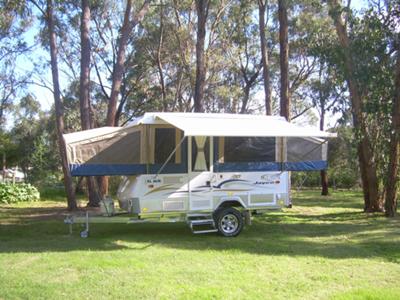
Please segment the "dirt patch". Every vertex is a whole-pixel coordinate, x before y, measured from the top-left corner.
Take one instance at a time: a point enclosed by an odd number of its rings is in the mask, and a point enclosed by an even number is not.
[[[99,208],[80,208],[76,211],[72,212],[67,210],[65,206],[58,206],[34,207],[20,207],[4,206],[0,206],[0,214],[3,217],[0,219],[0,223],[13,221],[13,223],[16,221],[35,221],[58,220],[63,220],[67,215],[72,214],[80,214],[84,215],[86,211],[89,211],[91,215],[95,215],[100,213]]]

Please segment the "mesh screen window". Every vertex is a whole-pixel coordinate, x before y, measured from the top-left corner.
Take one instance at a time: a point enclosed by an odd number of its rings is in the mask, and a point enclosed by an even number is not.
[[[154,162],[157,164],[163,164],[175,148],[175,128],[155,128],[155,145]],[[175,153],[168,162],[173,164],[175,161]]]
[[[322,153],[322,147],[323,143],[316,139],[309,138],[309,139],[305,138],[289,137],[287,140],[287,161],[291,162],[310,161],[316,161],[323,160]]]
[[[140,163],[140,148],[141,146],[140,131],[134,131],[136,132],[131,132],[124,136],[117,136],[110,139],[106,139],[82,145],[78,148],[80,152],[80,156],[85,164],[131,164]]]
[[[276,142],[274,137],[225,137],[224,150],[224,162],[257,162],[261,161],[268,162],[275,162],[276,158],[275,154],[276,148],[275,146]]]

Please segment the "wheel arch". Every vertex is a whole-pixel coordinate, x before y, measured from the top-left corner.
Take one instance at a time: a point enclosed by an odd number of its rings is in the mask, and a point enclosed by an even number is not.
[[[221,197],[221,201],[216,209],[217,210],[223,208],[229,207],[233,207],[246,208],[246,206],[241,198],[237,196],[229,197]]]

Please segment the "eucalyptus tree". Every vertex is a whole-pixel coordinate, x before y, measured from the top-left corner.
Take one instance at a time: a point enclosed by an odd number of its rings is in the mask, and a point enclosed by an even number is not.
[[[179,26],[176,21],[175,12],[178,8],[167,2],[162,2],[148,13],[146,17],[141,24],[141,31],[134,38],[135,49],[127,62],[128,65],[135,66],[127,72],[127,82],[135,87],[128,99],[126,112],[131,115],[136,115],[141,113],[145,109],[150,109],[160,111],[166,111],[183,110],[182,103],[181,87],[183,83],[182,78],[184,70],[181,61],[180,52],[176,50],[180,47],[176,35],[183,34],[179,32]],[[186,79],[186,84],[190,85],[190,81]],[[178,106],[178,99],[181,100]]]
[[[331,9],[331,13],[336,29],[339,40],[344,52],[343,56],[347,83],[349,87],[350,95],[352,103],[353,120],[356,131],[361,135],[358,150],[359,161],[363,184],[365,205],[364,209],[370,211],[380,210],[378,190],[378,183],[375,160],[373,158],[372,147],[371,142],[367,134],[366,127],[365,118],[362,111],[362,99],[357,84],[354,72],[355,65],[352,53],[351,55],[350,42],[347,32],[346,24],[343,20],[340,4],[337,0],[331,0],[329,3]]]
[[[260,44],[262,64],[263,78],[263,83],[265,98],[265,108],[267,116],[272,114],[272,101],[271,92],[270,71],[269,60],[267,39],[266,36],[266,28],[268,28],[269,10],[269,0],[258,0],[259,22],[259,26]],[[267,12],[267,19],[264,18]]]
[[[56,122],[57,128],[59,148],[64,176],[64,183],[67,195],[68,209],[73,210],[77,208],[77,205],[75,197],[75,192],[73,187],[72,178],[68,166],[65,142],[62,135],[64,132],[63,110],[60,90],[58,69],[57,46],[55,27],[54,10],[54,4],[52,0],[47,0],[46,11],[43,11],[45,20],[47,27],[48,36],[50,47],[50,61],[52,74],[53,88],[53,93],[55,105]]]
[[[331,113],[339,117],[342,111],[346,109],[346,102],[344,80],[336,68],[333,62],[328,62],[326,56],[337,50],[335,29],[329,17],[327,7],[322,4],[318,1],[310,0],[305,0],[298,3],[291,8],[292,13],[289,32],[290,40],[290,63],[291,67],[289,71],[290,79],[290,91],[292,106],[291,110],[292,116],[292,120],[305,116],[310,120],[313,119],[313,112],[318,112],[320,130],[325,130],[325,121],[327,113]],[[328,195],[328,172],[323,169],[320,173],[321,181],[322,195]]]
[[[213,50],[211,56],[212,61],[218,63],[217,67],[212,67],[219,75],[220,80],[216,95],[220,102],[218,106],[222,111],[237,113],[243,113],[251,111],[256,103],[252,103],[255,90],[260,81],[260,76],[263,66],[260,52],[259,31],[258,25],[254,23],[254,14],[256,7],[252,1],[231,1],[226,9],[222,22],[218,29],[218,40],[215,45],[222,50],[219,51]]]
[[[196,81],[194,95],[194,111],[199,112],[203,111],[202,103],[204,95],[204,89],[206,77],[205,59],[204,56],[205,49],[206,28],[207,18],[209,10],[210,0],[195,0],[196,4],[197,16],[197,24],[196,47]]]
[[[388,186],[389,182],[396,182],[398,174],[392,170],[396,163],[396,131],[398,128],[396,116],[395,77],[396,62],[395,55],[397,48],[396,7],[395,2],[389,1],[383,3],[379,2],[363,13],[362,17],[352,15],[350,10],[344,15],[344,9],[337,0],[329,1],[330,12],[335,25],[340,47],[338,54],[338,65],[341,69],[346,80],[350,95],[354,126],[358,143],[358,154],[364,193],[365,211],[380,211],[384,209],[383,202],[388,193],[393,195],[392,189],[396,190],[396,184]],[[389,204],[389,215],[393,215],[395,206]],[[392,197],[388,202],[393,204],[396,199]],[[391,148],[388,142],[391,138],[393,142]],[[347,24],[352,24],[349,31]],[[395,134],[391,136],[391,132],[395,132]]]
[[[17,61],[21,56],[29,54],[33,47],[26,43],[22,37],[25,32],[31,27],[33,20],[32,16],[26,4],[22,1],[0,1],[0,129],[5,122],[5,116],[7,111],[11,108],[13,103],[20,94],[21,91],[25,88],[27,80],[31,75],[29,71],[19,72],[17,68]]]
[[[64,128],[64,122],[63,105],[62,101],[59,77],[58,57],[57,28],[56,16],[57,10],[57,5],[51,0],[41,1],[29,0],[28,3],[30,4],[38,11],[39,17],[43,24],[42,31],[42,44],[49,50],[50,58],[50,65],[52,77],[52,86],[55,108],[56,123],[59,152],[61,159],[64,180],[64,184],[67,195],[68,210],[73,210],[77,208],[72,178],[68,166],[65,142],[63,138]]]
[[[258,33],[257,28],[252,20],[252,15],[254,7],[251,2],[241,1],[238,8],[238,12],[232,16],[235,23],[237,24],[235,31],[237,32],[232,35],[232,44],[238,49],[235,52],[237,59],[236,63],[238,64],[240,83],[243,93],[241,106],[238,112],[243,113],[247,112],[249,103],[251,90],[258,82],[260,72],[263,66],[262,59],[260,56],[259,46],[257,38]]]
[[[346,89],[339,75],[337,75],[334,67],[325,63],[323,60],[319,60],[318,67],[318,77],[311,79],[308,84],[308,88],[307,97],[309,97],[319,115],[319,128],[321,131],[325,131],[326,113],[339,114],[346,110],[347,106],[346,95],[345,96]],[[328,174],[327,170],[321,170],[320,173],[322,190],[321,191],[321,195],[325,196],[329,194],[328,187]]]
[[[90,30],[91,12],[90,0],[81,0],[81,6],[80,31],[80,74],[79,95],[81,126],[82,130],[87,130],[93,128],[93,117],[91,112],[90,89],[90,78],[91,56]],[[89,201],[87,206],[95,207],[99,205],[100,200],[98,196],[99,192],[96,185],[95,178],[89,175],[86,179]]]
[[[397,209],[397,203],[399,179],[400,141],[400,48],[398,43],[397,48],[397,53],[395,77],[395,89],[393,97],[392,108],[392,125],[390,137],[389,156],[389,163],[387,173],[387,185],[385,203],[385,211],[387,216],[391,217],[395,216]]]
[[[38,116],[42,113],[40,109],[40,104],[33,96],[28,94],[20,99],[19,103],[15,108],[15,124],[11,131],[13,142],[18,145],[16,150],[18,158],[18,164],[26,175],[30,166],[29,156],[33,152],[34,142],[37,135],[42,131],[39,119],[43,116]]]
[[[56,137],[56,132],[54,124],[54,110],[47,112],[41,110],[39,101],[29,94],[19,99],[17,106],[13,107],[14,115],[14,124],[10,132],[10,138],[11,146],[14,150],[14,155],[9,157],[8,161],[20,167],[27,176],[28,181],[35,184],[48,184],[49,178],[53,176],[57,175],[59,167],[59,154],[57,150]]]
[[[398,13],[400,9],[400,2],[395,2],[393,3],[389,2],[385,3],[387,12],[383,19],[384,21],[385,28],[389,28],[389,33],[391,33],[393,38],[393,50],[397,52],[396,57],[394,77],[394,87],[391,111],[390,141],[389,148],[389,155],[387,173],[386,191],[385,200],[385,212],[387,216],[394,217],[397,211],[399,181],[400,147],[400,34],[398,26],[399,17]]]
[[[278,0],[278,7],[279,29],[280,58],[280,115],[284,117],[290,122],[290,108],[289,81],[289,52],[288,29],[288,5],[287,0]]]
[[[81,121],[82,130],[86,130],[92,128],[92,120],[90,105],[91,107],[90,98],[90,75],[91,53],[90,33],[90,29],[91,9],[89,0],[81,0],[81,9],[80,40],[80,76],[79,93]]]
[[[120,30],[120,37],[117,43],[117,52],[116,59],[115,63],[113,67],[111,92],[108,106],[107,117],[107,126],[115,126],[117,121],[116,118],[117,103],[125,68],[124,64],[126,60],[126,49],[129,38],[131,35],[133,30],[138,23],[143,19],[147,12],[151,1],[149,0],[145,0],[141,8],[135,13],[132,12],[132,0],[127,0],[127,3],[125,11],[123,24]],[[133,13],[133,17],[131,16]]]

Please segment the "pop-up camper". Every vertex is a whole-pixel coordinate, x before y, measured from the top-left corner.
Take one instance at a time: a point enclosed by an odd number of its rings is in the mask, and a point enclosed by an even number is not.
[[[288,122],[283,117],[230,114],[179,113],[148,113],[124,127],[106,127],[63,135],[67,146],[67,154],[71,175],[79,176],[124,175],[118,191],[119,206],[127,213],[126,217],[116,216],[108,218],[119,218],[124,222],[131,223],[157,220],[186,221],[194,233],[218,232],[225,236],[235,236],[240,233],[245,222],[249,223],[252,214],[291,205],[289,171],[309,171],[327,169],[327,138],[336,136],[335,134],[298,126]],[[87,214],[86,218],[69,217],[66,223],[86,222],[94,222],[96,218],[90,218]],[[203,225],[209,225],[210,229],[198,230]],[[108,210],[112,210],[112,205],[105,205]],[[87,229],[82,235],[87,235]]]

